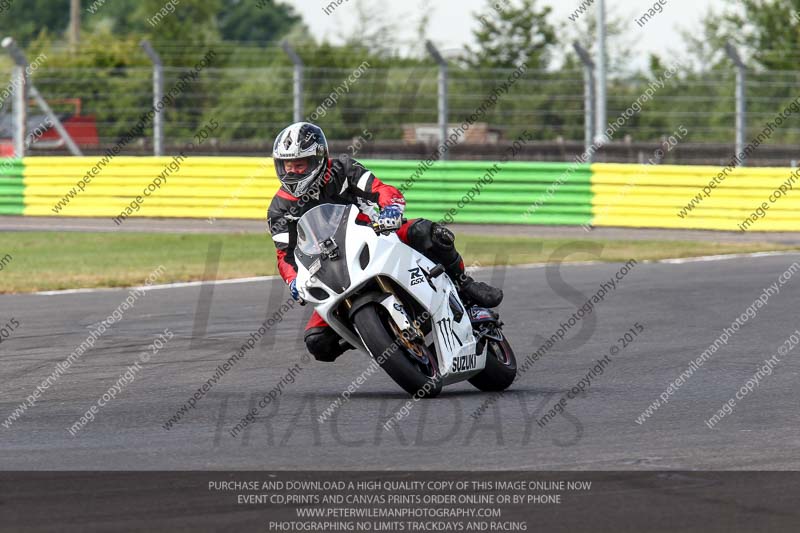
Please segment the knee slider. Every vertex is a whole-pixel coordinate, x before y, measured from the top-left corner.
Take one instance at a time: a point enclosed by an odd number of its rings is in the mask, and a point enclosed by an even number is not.
[[[316,360],[326,362],[333,362],[341,353],[341,349],[339,345],[339,336],[329,328],[314,328],[306,333],[304,338],[307,349],[314,356]]]

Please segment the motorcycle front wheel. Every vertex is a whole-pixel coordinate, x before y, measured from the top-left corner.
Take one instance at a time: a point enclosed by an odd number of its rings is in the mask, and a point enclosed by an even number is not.
[[[442,389],[442,383],[435,361],[429,360],[427,364],[408,352],[401,341],[397,339],[394,333],[390,333],[391,328],[387,322],[389,318],[383,319],[384,314],[379,304],[367,304],[356,311],[353,317],[354,324],[364,343],[374,358],[385,372],[402,388],[409,394],[421,398],[432,398],[438,396]]]

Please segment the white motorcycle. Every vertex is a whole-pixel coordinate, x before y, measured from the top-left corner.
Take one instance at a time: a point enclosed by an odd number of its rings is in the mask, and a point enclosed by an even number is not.
[[[464,307],[453,283],[441,267],[400,241],[395,233],[384,231],[376,224],[358,221],[359,209],[353,205],[323,204],[310,210],[299,220],[295,253],[298,269],[297,286],[302,300],[315,304],[318,314],[346,341],[370,354],[387,374],[408,393],[420,397],[434,397],[440,393],[442,386],[466,380],[482,391],[499,391],[510,387],[516,375],[516,361],[512,348],[502,332],[502,324],[496,311],[475,306]]]

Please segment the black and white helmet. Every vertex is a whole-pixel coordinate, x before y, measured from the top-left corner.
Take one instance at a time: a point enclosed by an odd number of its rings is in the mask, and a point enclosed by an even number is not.
[[[328,144],[322,129],[313,124],[305,122],[299,122],[286,127],[276,138],[273,149],[273,158],[277,175],[284,189],[289,193],[297,197],[301,196],[312,189],[316,183],[322,179],[327,169],[328,161]],[[307,159],[308,163],[307,171],[301,174],[287,172],[285,168],[285,161]]]

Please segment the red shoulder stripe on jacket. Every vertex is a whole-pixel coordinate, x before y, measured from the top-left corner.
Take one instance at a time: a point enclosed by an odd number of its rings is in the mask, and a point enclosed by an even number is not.
[[[403,194],[395,187],[384,183],[373,175],[371,179],[371,193],[378,195],[378,204],[382,207],[393,204],[405,207],[405,200]]]

